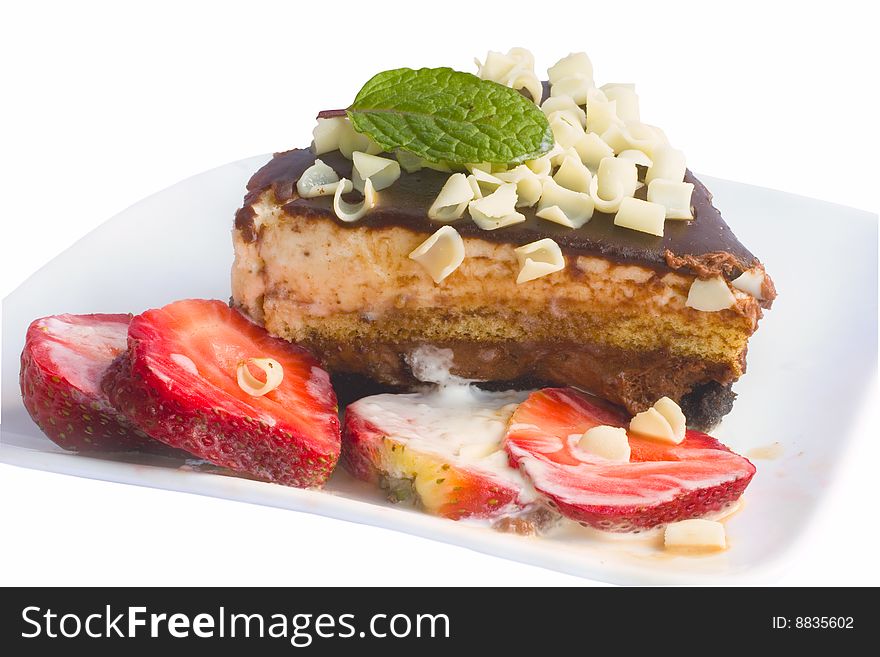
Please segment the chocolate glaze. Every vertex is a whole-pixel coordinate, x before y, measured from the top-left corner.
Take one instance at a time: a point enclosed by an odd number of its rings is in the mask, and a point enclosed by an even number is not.
[[[704,278],[718,274],[734,278],[744,270],[760,264],[757,258],[740,243],[712,203],[712,195],[689,170],[684,178],[695,185],[692,201],[695,219],[691,221],[672,220],[666,221],[663,238],[613,225],[614,215],[596,212],[588,223],[579,229],[570,229],[539,218],[535,214],[535,208],[519,208],[527,220],[522,223],[491,231],[482,230],[466,216],[453,224],[462,237],[475,237],[489,241],[519,245],[547,237],[554,239],[568,255],[596,255],[620,262],[643,265],[662,270],[684,270]],[[276,200],[288,214],[313,217],[336,222],[339,228],[399,226],[427,234],[434,232],[439,224],[428,219],[427,211],[450,174],[426,169],[410,174],[403,172],[399,180],[380,192],[378,205],[359,222],[349,223],[339,221],[332,210],[332,197],[299,198],[296,193],[296,183],[303,171],[314,163],[316,157],[309,149],[296,149],[278,154],[251,178],[243,208],[237,212],[235,224],[247,241],[255,239],[251,206],[264,191],[272,189]],[[340,152],[322,154],[320,158],[341,176],[351,179],[352,165]],[[646,188],[642,187],[635,196],[645,198]]]

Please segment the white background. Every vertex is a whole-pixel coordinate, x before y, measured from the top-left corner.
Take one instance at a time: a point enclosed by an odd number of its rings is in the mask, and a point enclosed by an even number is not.
[[[645,120],[662,126],[696,171],[877,211],[877,154],[876,21],[865,2],[735,2],[723,8],[714,3],[473,2],[250,2],[51,3],[31,2],[4,6],[0,29],[0,179],[3,185],[0,243],[0,295],[7,295],[31,273],[101,222],[143,197],[195,173],[243,157],[307,144],[317,110],[347,106],[363,82],[383,68],[447,65],[473,71],[472,57],[522,44],[535,52],[541,70],[572,50],[586,50],[593,59],[598,82],[636,81]],[[587,584],[582,580],[387,531],[286,511],[0,466],[2,584],[402,584]],[[821,511],[779,582],[787,584],[880,584],[877,562],[876,477],[878,420],[876,386],[854,442]]]

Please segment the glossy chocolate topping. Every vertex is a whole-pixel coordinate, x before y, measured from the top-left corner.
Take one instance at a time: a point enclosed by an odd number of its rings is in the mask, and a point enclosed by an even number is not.
[[[489,241],[519,245],[550,237],[569,255],[598,255],[617,262],[637,264],[668,270],[685,270],[703,277],[721,274],[731,278],[758,264],[758,259],[741,244],[713,205],[711,192],[688,171],[684,180],[695,184],[692,200],[694,221],[666,220],[663,238],[613,225],[614,215],[596,212],[588,223],[578,229],[571,229],[537,217],[534,208],[518,208],[527,217],[525,222],[491,231],[481,230],[466,214],[452,224],[463,237],[474,237]],[[303,171],[315,162],[315,155],[308,149],[296,149],[278,154],[251,178],[244,206],[236,215],[236,224],[247,241],[254,240],[252,203],[265,191],[271,189],[277,201],[288,214],[334,221],[340,228],[398,226],[427,234],[433,233],[442,224],[428,219],[427,212],[450,174],[426,169],[410,174],[403,172],[399,180],[379,193],[377,206],[357,223],[343,223],[336,218],[332,208],[332,197],[298,198],[295,185]],[[351,180],[352,164],[339,151],[322,154],[320,158],[341,176]],[[638,198],[645,198],[646,186],[636,192]],[[354,191],[348,198],[356,199],[359,195]]]

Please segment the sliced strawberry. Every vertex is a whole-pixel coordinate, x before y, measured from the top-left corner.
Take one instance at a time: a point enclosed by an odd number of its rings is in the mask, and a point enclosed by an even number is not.
[[[53,441],[64,449],[76,451],[92,450],[115,451],[141,450],[168,451],[166,446],[153,440],[137,429],[112,407],[100,387],[101,378],[115,357],[125,350],[130,315],[118,314],[64,315],[36,319],[29,327],[21,357],[20,384],[24,405],[41,430]]]
[[[563,515],[587,525],[610,531],[636,531],[670,522],[697,517],[719,510],[740,497],[756,470],[748,460],[732,452],[712,437],[697,431],[688,431],[679,445],[659,443],[629,433],[631,456],[629,463],[618,463],[588,454],[577,447],[577,441],[584,432],[597,425],[627,427],[628,417],[585,394],[570,388],[552,388],[534,392],[513,414],[504,444],[512,459],[532,482],[537,490],[547,496]]]
[[[326,481],[338,460],[340,449],[339,423],[335,396],[327,374],[307,351],[275,337],[220,301],[184,300],[133,317],[128,334],[129,351],[116,362],[103,379],[103,388],[114,406],[144,431],[167,444],[185,450],[215,464],[278,483],[302,487],[319,486]],[[250,358],[273,358],[283,367],[283,380],[278,387],[261,397],[248,395],[237,383],[238,364]]]
[[[342,463],[355,477],[381,486],[392,501],[408,501],[431,513],[453,519],[469,517],[491,518],[518,512],[534,500],[534,495],[515,468],[511,467],[501,445],[507,421],[516,403],[524,397],[518,393],[489,393],[463,390],[409,394],[383,394],[364,398],[348,406],[345,413]]]

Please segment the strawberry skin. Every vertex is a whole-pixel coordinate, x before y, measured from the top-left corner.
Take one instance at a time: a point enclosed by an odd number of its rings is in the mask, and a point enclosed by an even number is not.
[[[602,425],[628,427],[628,417],[585,394],[570,388],[552,388],[533,392],[511,417],[505,446],[511,458],[542,494],[548,497],[561,514],[586,525],[614,532],[638,531],[681,520],[698,517],[720,510],[741,496],[756,470],[747,459],[734,453],[715,439],[701,432],[689,430],[680,445],[663,444],[628,433],[631,450],[630,463],[619,463],[591,456],[576,448],[578,438],[591,427]]]
[[[342,465],[355,477],[382,487],[392,502],[409,502],[430,513],[455,520],[466,518],[493,518],[517,513],[525,508],[531,500],[526,493],[521,479],[509,465],[503,452],[497,451],[493,460],[466,460],[444,451],[441,438],[430,439],[431,431],[415,407],[428,408],[433,400],[421,395],[411,395],[378,395],[361,399],[347,407],[344,420]],[[498,449],[504,430],[504,421],[498,421]],[[440,415],[455,412],[442,408],[436,410]]]
[[[169,452],[166,446],[151,439],[115,410],[100,387],[101,377],[117,355],[125,350],[128,328],[131,316],[126,314],[104,314],[74,315],[64,314],[36,319],[29,327],[21,356],[20,385],[24,405],[35,422],[50,439],[64,449],[75,451],[118,451],[141,450],[156,452]]]
[[[116,360],[103,379],[102,387],[114,407],[145,432],[172,447],[183,449],[212,463],[268,481],[299,487],[321,486],[331,474],[341,452],[336,398],[327,374],[307,351],[273,336],[219,300],[182,300],[132,318],[128,333],[128,351]],[[260,398],[249,395],[238,386],[236,378],[238,364],[247,358],[268,358],[278,360],[285,374],[279,387]]]

